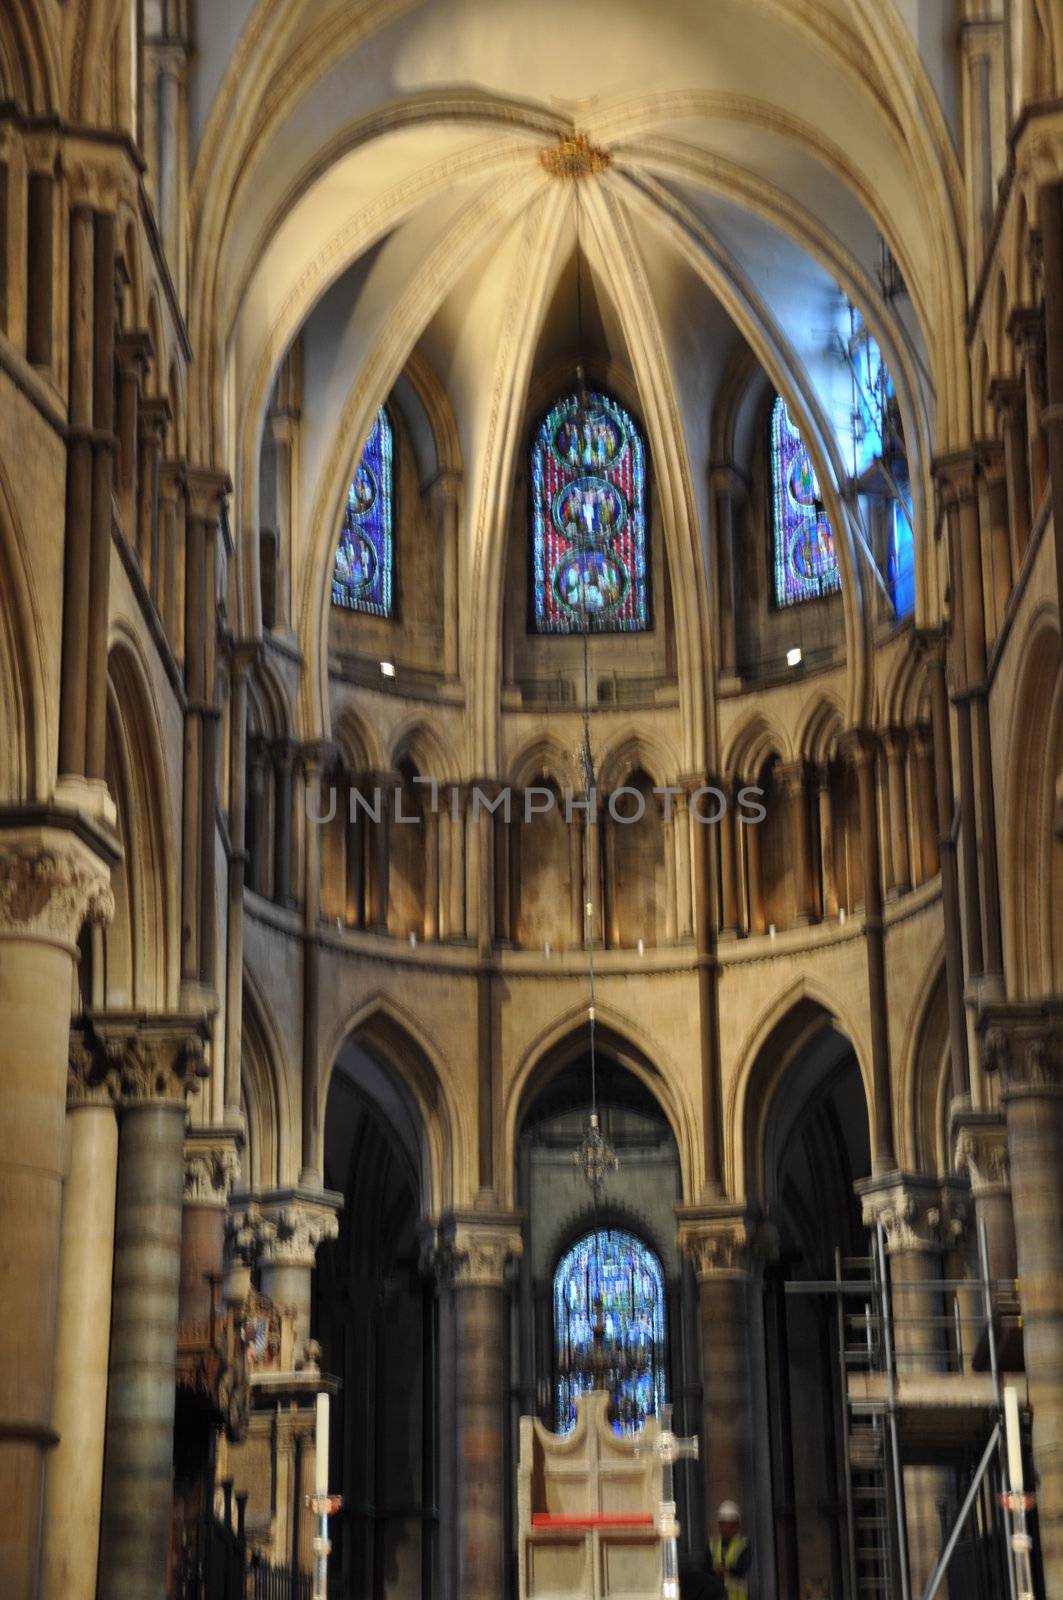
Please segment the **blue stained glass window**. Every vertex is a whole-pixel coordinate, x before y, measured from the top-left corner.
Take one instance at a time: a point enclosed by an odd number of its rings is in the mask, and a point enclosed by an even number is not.
[[[650,579],[648,567],[645,501],[645,445],[632,417],[618,402],[600,393],[589,393],[582,408],[575,393],[559,400],[546,416],[536,434],[531,453],[532,539],[532,610],[536,632],[545,633],[645,631],[650,625]]]
[[[593,1386],[589,1368],[598,1298],[604,1318],[606,1352],[623,1350],[630,1374],[620,1377],[611,1390],[618,1417],[616,1432],[634,1432],[650,1417],[656,1415],[666,1400],[665,1366],[666,1360],[665,1293],[662,1265],[656,1255],[632,1233],[608,1228],[589,1233],[575,1243],[561,1258],[553,1279],[554,1319],[557,1366],[556,1406],[558,1431],[567,1432],[574,1426],[576,1397]]]
[[[824,596],[839,589],[840,581],[832,529],[824,513],[818,481],[810,458],[782,397],[777,398],[772,412],[771,435],[774,577],[775,604],[780,608]]]
[[[363,450],[349,488],[336,554],[332,584],[332,604],[385,618],[393,617],[393,551],[392,528],[393,502],[392,460],[392,429],[386,411],[381,407]]]

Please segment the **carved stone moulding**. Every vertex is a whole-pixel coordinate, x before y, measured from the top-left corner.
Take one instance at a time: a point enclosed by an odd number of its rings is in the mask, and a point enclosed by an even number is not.
[[[957,1184],[921,1175],[897,1172],[861,1181],[856,1186],[861,1201],[864,1226],[872,1228],[881,1223],[888,1253],[893,1255],[911,1251],[942,1252],[957,1244],[965,1232],[969,1219],[969,1201],[965,1190]]]
[[[585,133],[576,131],[569,135],[562,137],[557,144],[543,149],[539,153],[540,164],[551,177],[578,181],[591,176],[596,176],[607,169],[612,159],[611,153],[592,144]]]
[[[965,1174],[969,1180],[972,1196],[1004,1195],[1010,1193],[1010,1163],[1005,1119],[1000,1113],[988,1112],[978,1113],[967,1110],[955,1119],[953,1135],[954,1164],[958,1172]]]
[[[152,1102],[184,1105],[199,1081],[209,1075],[205,1052],[209,1031],[206,1014],[182,1013],[153,1014],[109,1011],[88,1013],[79,1024],[89,1048],[97,1054],[97,1072],[105,1069],[112,1079],[114,1099],[125,1109]]]
[[[778,1254],[778,1237],[775,1227],[755,1212],[740,1205],[717,1204],[713,1205],[677,1206],[679,1249],[690,1259],[699,1282],[722,1276],[750,1276]]]
[[[234,1127],[197,1127],[189,1130],[185,1143],[185,1172],[184,1195],[186,1204],[225,1208],[240,1172],[240,1155],[244,1140],[242,1130]]]
[[[983,1057],[986,1071],[999,1073],[1001,1098],[1004,1102],[1020,1097],[1057,1097],[1063,1094],[1063,1000],[986,1002],[979,1011],[977,1026],[983,1042]]]
[[[485,1209],[465,1212],[449,1211],[440,1219],[433,1246],[422,1252],[422,1264],[434,1270],[442,1286],[453,1288],[478,1287],[502,1287],[509,1264],[519,1259],[523,1251],[522,1215],[513,1211]]]
[[[110,854],[96,850],[73,831],[46,827],[0,833],[0,938],[28,938],[75,947],[84,922],[106,923],[114,915],[114,899],[110,884]]]
[[[338,1212],[342,1207],[342,1196],[329,1191],[294,1189],[269,1192],[257,1197],[244,1193],[234,1195],[227,1225],[227,1240],[230,1256],[249,1265],[314,1267],[318,1245],[337,1238],[339,1230]]]

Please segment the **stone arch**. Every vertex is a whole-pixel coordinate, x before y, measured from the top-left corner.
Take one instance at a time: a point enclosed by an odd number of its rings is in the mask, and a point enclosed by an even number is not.
[[[790,743],[781,727],[771,721],[760,711],[752,711],[729,734],[724,746],[722,765],[724,772],[749,782],[755,782],[767,762],[773,757],[784,763],[792,759]]]
[[[628,729],[617,734],[607,747],[599,761],[598,781],[599,789],[606,794],[626,781],[631,774],[641,770],[659,787],[667,783],[674,767],[674,759],[663,742],[644,729]]]
[[[1009,935],[1007,957],[1009,992],[1025,998],[1058,990],[1063,977],[1063,848],[1056,834],[1056,788],[1060,767],[1063,726],[1063,685],[1060,673],[1060,637],[1054,607],[1045,606],[1032,620],[1022,656],[1005,769],[1009,774],[1004,827],[1006,872],[1004,876],[1005,922]]]
[[[352,705],[348,702],[337,715],[333,732],[334,740],[349,771],[354,774],[381,769],[383,762],[379,742],[375,731],[365,717]]]
[[[121,1004],[164,1011],[176,993],[178,961],[176,911],[179,896],[171,867],[176,850],[168,820],[170,809],[158,711],[138,645],[125,633],[112,642],[108,664],[108,749],[111,780],[117,784],[117,802],[125,857],[117,873],[116,899],[128,898],[128,992]]]
[[[937,952],[922,983],[900,1062],[900,1115],[897,1120],[899,1164],[903,1170],[932,1175],[949,1171],[948,1124],[950,1084],[949,1017],[943,950]]]
[[[456,1191],[470,1169],[472,1144],[460,1121],[435,1050],[418,1022],[384,995],[370,998],[334,1027],[321,1056],[328,1065],[320,1075],[320,1102],[324,1107],[344,1048],[348,1042],[370,1054],[391,1080],[416,1123],[420,1169],[418,1179],[422,1211],[426,1217],[438,1216],[447,1206],[465,1198]],[[325,1116],[320,1119],[318,1161],[323,1159]]]
[[[38,798],[48,789],[48,734],[42,666],[37,643],[44,633],[24,557],[21,527],[4,473],[0,469],[0,799],[20,800]]]
[[[291,1093],[291,1068],[267,998],[245,965],[242,989],[243,1001],[241,1075],[241,1102],[247,1129],[247,1145],[243,1159],[243,1186],[257,1192],[285,1185],[296,1178],[292,1154],[296,1141]]]
[[[798,759],[822,766],[833,757],[843,726],[841,705],[829,694],[820,694],[806,708],[794,738],[794,744]]]
[[[701,1152],[694,1109],[679,1071],[631,1019],[598,1002],[596,1009],[596,1049],[632,1074],[654,1098],[669,1125],[678,1151],[684,1199],[696,1196],[701,1180]],[[502,1155],[500,1183],[506,1205],[513,1203],[513,1157],[521,1125],[528,1108],[542,1089],[560,1071],[587,1051],[588,1038],[585,1007],[573,1008],[540,1033],[523,1054],[508,1085],[502,1113]]]
[[[771,1196],[765,1195],[765,1126],[773,1096],[787,1070],[819,1036],[829,1031],[841,1038],[855,1057],[863,1087],[871,1139],[874,1133],[874,1114],[870,1088],[871,1076],[862,1038],[853,1018],[822,986],[801,977],[774,999],[748,1035],[737,1055],[738,1066],[726,1095],[725,1132],[725,1159],[728,1191],[738,1198],[762,1203]]]
[[[38,115],[60,109],[60,67],[54,39],[50,36],[43,12],[34,0],[11,0],[0,15],[0,74],[5,98],[11,98],[25,111]]]
[[[554,734],[544,733],[521,746],[509,762],[510,779],[515,788],[524,788],[537,784],[545,777],[555,781],[560,789],[577,787],[577,777],[571,752]]]

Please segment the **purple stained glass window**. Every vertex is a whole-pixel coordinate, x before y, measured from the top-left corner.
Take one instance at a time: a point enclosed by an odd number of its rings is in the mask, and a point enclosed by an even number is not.
[[[567,1432],[575,1425],[577,1396],[593,1386],[587,1363],[592,1350],[597,1299],[601,1299],[606,1352],[624,1351],[628,1371],[612,1384],[617,1433],[634,1432],[659,1411],[666,1399],[665,1369],[666,1358],[665,1295],[663,1269],[657,1256],[631,1232],[607,1228],[584,1235],[561,1258],[553,1279],[555,1340],[557,1357],[556,1409],[558,1431]]]
[[[541,633],[616,632],[645,631],[650,625],[650,583],[647,554],[645,499],[645,447],[630,413],[607,395],[589,393],[582,408],[575,393],[559,400],[546,416],[536,434],[531,453],[532,538],[532,612],[535,630]]]
[[[392,428],[385,409],[381,408],[363,449],[349,490],[336,554],[332,584],[332,604],[386,618],[393,616],[392,465]]]
[[[772,412],[771,435],[774,571],[775,604],[782,607],[818,598],[840,589],[840,582],[832,529],[823,509],[819,486],[810,458],[781,396],[777,398]]]

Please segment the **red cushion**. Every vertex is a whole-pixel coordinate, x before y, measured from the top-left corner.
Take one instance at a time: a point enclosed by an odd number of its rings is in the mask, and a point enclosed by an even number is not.
[[[576,1529],[591,1529],[597,1527],[645,1527],[653,1525],[653,1516],[649,1513],[566,1515],[544,1513],[532,1513],[532,1523],[534,1527],[546,1527]]]

